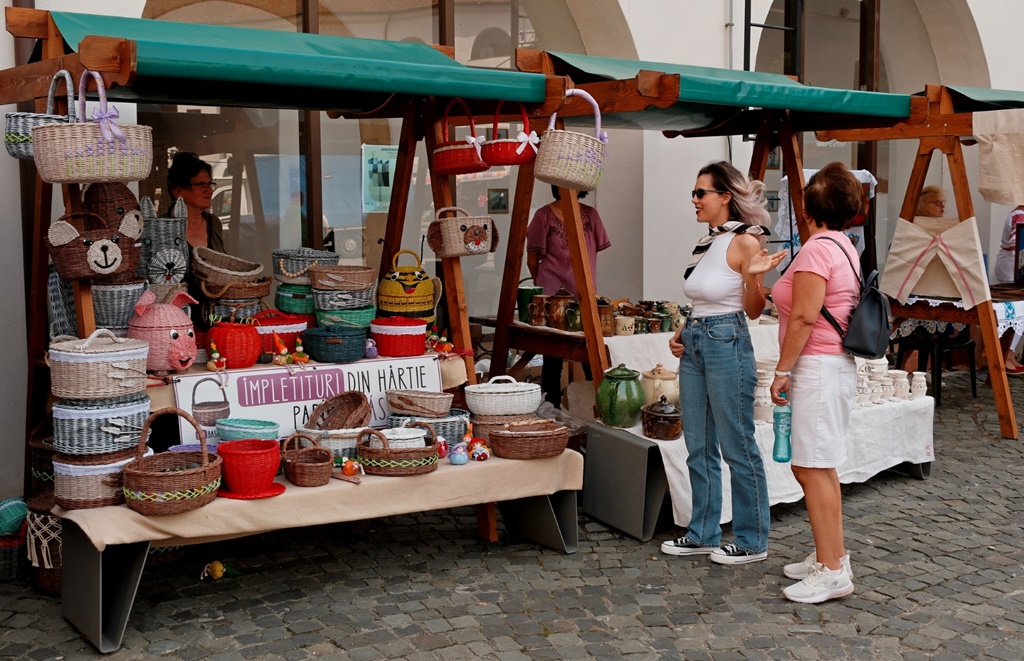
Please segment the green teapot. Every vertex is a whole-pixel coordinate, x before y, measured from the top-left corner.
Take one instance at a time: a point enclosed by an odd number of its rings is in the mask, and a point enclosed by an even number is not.
[[[639,372],[627,368],[623,363],[618,366],[607,370],[596,394],[596,404],[601,420],[609,426],[627,428],[636,425],[640,418],[641,408],[645,402],[644,394],[641,385]]]

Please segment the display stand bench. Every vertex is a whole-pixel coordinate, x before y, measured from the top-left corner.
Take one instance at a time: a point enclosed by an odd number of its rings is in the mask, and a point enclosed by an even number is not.
[[[63,519],[63,615],[103,654],[119,649],[150,546],[191,545],[237,538],[277,530],[368,519],[497,502],[508,533],[566,553],[574,553],[578,547],[577,494],[583,483],[583,457],[568,449],[558,457],[526,461],[494,458],[457,467],[444,460],[434,473],[398,478],[366,475],[360,485],[334,480],[324,487],[304,488],[288,485],[283,495],[256,501],[218,499],[195,511],[169,516],[146,517],[123,506],[81,510],[54,510]]]

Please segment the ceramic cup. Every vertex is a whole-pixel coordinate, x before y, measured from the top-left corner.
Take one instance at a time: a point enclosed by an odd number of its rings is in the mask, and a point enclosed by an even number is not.
[[[629,316],[615,316],[615,334],[625,336],[633,335],[635,331],[635,327],[634,318]]]
[[[530,317],[530,324],[537,326],[544,326],[547,324],[546,311],[548,295],[536,295],[528,306]]]

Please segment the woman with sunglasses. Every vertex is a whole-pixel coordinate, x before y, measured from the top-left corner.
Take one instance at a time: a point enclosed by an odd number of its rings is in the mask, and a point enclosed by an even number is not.
[[[220,219],[209,211],[217,184],[213,182],[211,165],[198,157],[195,153],[179,151],[174,156],[168,171],[168,190],[172,196],[167,208],[167,214],[172,216],[174,203],[180,198],[184,201],[188,211],[186,239],[191,248],[202,246],[220,252],[225,252],[225,248]]]
[[[709,234],[699,240],[684,274],[684,293],[692,300],[693,308],[687,324],[669,340],[670,351],[680,359],[679,377],[693,509],[685,535],[662,543],[662,553],[685,556],[708,555],[715,563],[737,565],[766,559],[769,530],[769,503],[764,465],[754,435],[754,390],[756,379],[756,361],[745,317],[758,319],[765,305],[763,274],[778,265],[785,256],[784,251],[769,255],[760,238],[768,235],[764,183],[750,180],[726,161],[712,162],[699,171],[692,197],[698,222],[708,224]],[[720,457],[730,466],[734,542],[722,545],[721,516],[723,492]]]

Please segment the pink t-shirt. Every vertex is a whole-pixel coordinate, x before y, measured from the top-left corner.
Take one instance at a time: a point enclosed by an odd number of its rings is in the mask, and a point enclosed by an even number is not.
[[[859,257],[851,242],[841,231],[827,231],[816,235],[803,246],[785,273],[771,289],[772,299],[779,311],[779,343],[783,343],[793,305],[793,277],[795,273],[803,271],[814,273],[826,280],[825,306],[845,331],[852,311],[858,302],[859,292]],[[842,339],[833,326],[820,314],[800,355],[833,355],[843,353]],[[822,238],[827,236],[837,240],[850,257],[858,271],[854,272],[836,244]]]
[[[555,294],[562,286],[577,296],[576,287],[569,253],[567,231],[562,221],[557,218],[548,205],[537,210],[528,227],[527,234],[527,250],[539,253],[541,259],[535,284],[543,288],[544,294]],[[596,277],[596,253],[610,247],[610,241],[597,210],[587,205],[580,204],[585,239],[590,263],[591,273]]]

